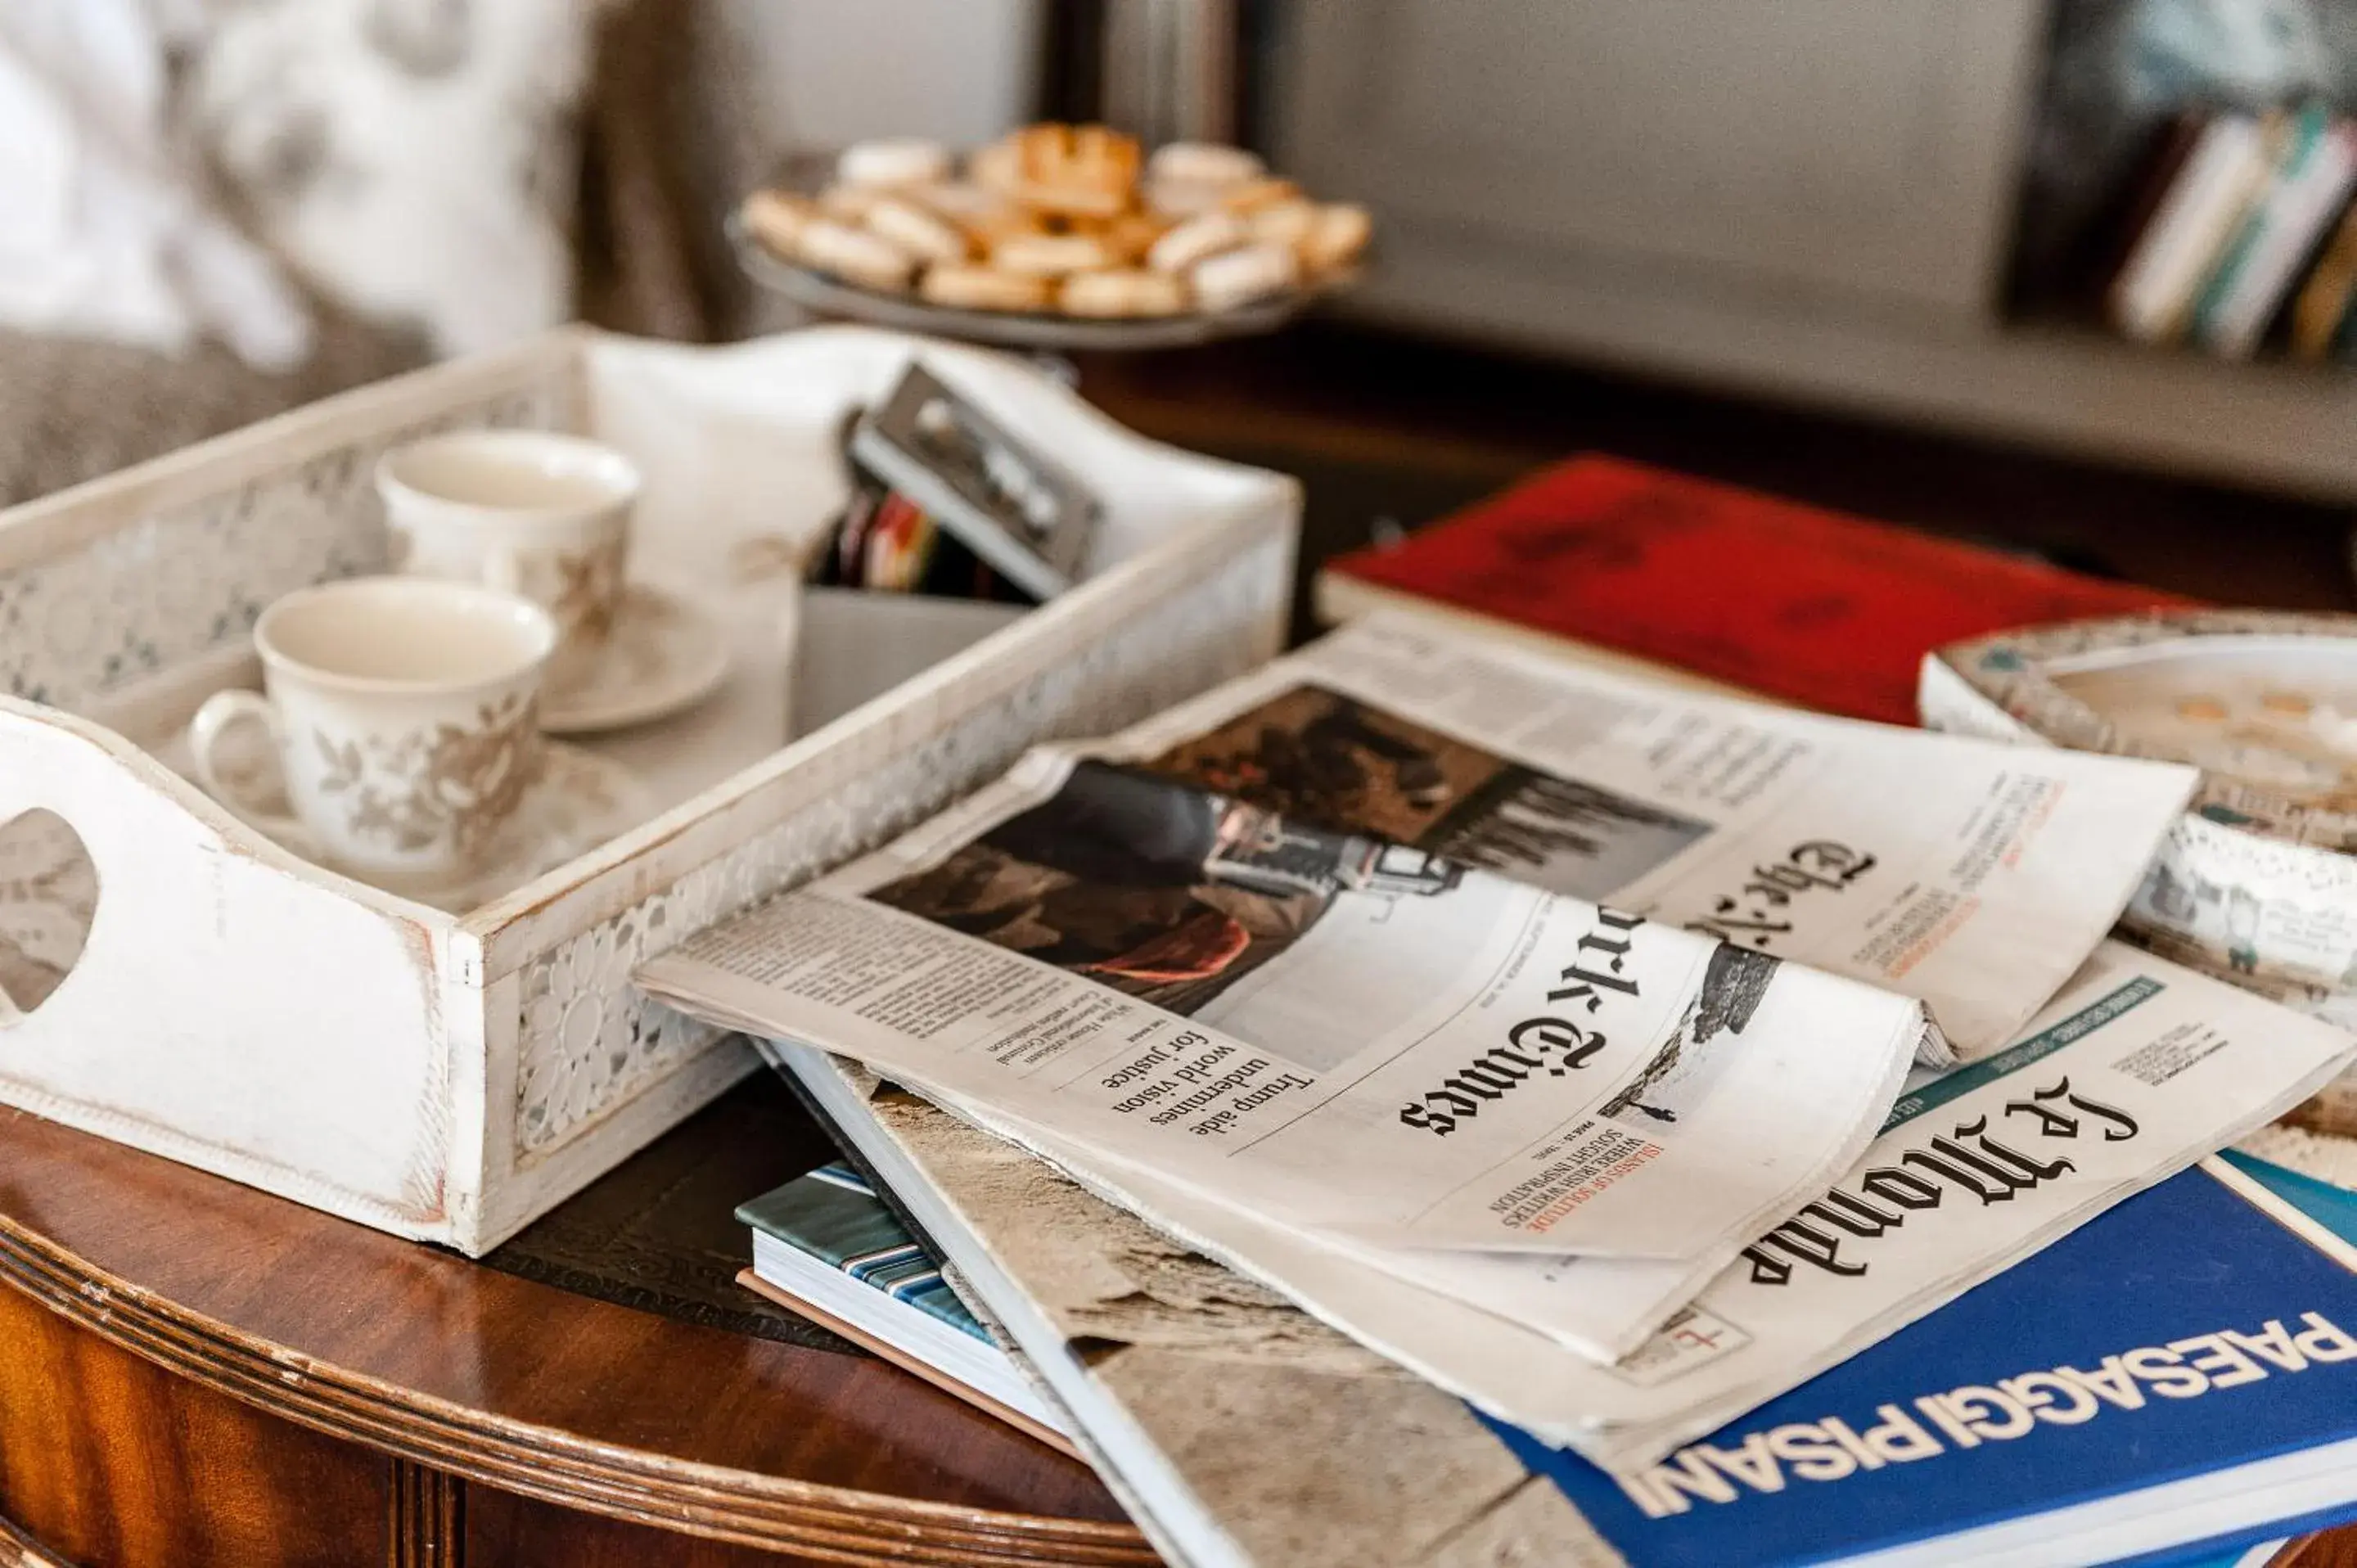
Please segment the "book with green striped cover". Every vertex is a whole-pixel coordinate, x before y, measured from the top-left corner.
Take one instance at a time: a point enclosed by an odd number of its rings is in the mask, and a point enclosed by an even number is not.
[[[856,1172],[840,1164],[823,1166],[737,1209],[737,1218],[773,1240],[781,1241],[988,1346],[990,1336],[947,1285],[936,1263],[899,1224]]]
[[[1042,1394],[946,1282],[937,1261],[913,1238],[856,1169],[830,1164],[740,1206],[735,1212],[753,1231],[754,1266],[743,1282],[933,1383],[1069,1452],[1068,1418]]]

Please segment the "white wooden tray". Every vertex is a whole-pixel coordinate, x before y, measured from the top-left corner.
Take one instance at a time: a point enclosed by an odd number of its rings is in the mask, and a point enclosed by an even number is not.
[[[1115,728],[1265,660],[1281,642],[1299,502],[1291,479],[1186,456],[1125,433],[1017,360],[863,328],[823,328],[721,350],[646,344],[577,328],[339,397],[0,516],[0,988],[37,1005],[0,1011],[0,1100],[384,1230],[481,1253],[713,1098],[754,1064],[738,1044],[636,996],[630,969],[692,932],[877,844],[1001,769],[1034,740]],[[736,635],[739,671],[711,708],[602,744],[646,775],[665,810],[621,836],[480,908],[448,914],[357,884],[298,860],[249,829],[157,759],[205,694],[254,679],[248,630],[263,605],[305,583],[382,568],[383,530],[368,476],[379,452],[426,431],[479,424],[580,429],[624,446],[648,474],[632,571],[721,605]],[[883,393],[915,352],[1025,436],[1054,450],[1106,499],[1106,521],[1086,583],[822,729],[786,744],[795,563],[842,499],[835,435],[847,411]]]

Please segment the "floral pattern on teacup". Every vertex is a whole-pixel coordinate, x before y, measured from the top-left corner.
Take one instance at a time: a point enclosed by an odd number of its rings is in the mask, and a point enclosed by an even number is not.
[[[565,638],[591,642],[601,641],[610,634],[623,589],[627,540],[619,536],[599,541],[584,552],[557,553],[552,560],[554,580],[553,593],[543,601]]]
[[[316,783],[320,793],[343,799],[345,832],[356,839],[376,840],[407,854],[447,840],[464,859],[477,858],[538,777],[543,764],[536,700],[531,693],[516,693],[479,707],[474,726],[446,723],[393,736],[372,735],[338,739],[315,727],[308,739],[325,766]]]
[[[628,539],[619,532],[578,547],[518,551],[512,557],[514,582],[503,582],[475,555],[431,546],[410,529],[393,521],[387,529],[388,569],[395,573],[481,581],[512,589],[547,609],[565,641],[584,647],[600,644],[611,632],[624,592]]]

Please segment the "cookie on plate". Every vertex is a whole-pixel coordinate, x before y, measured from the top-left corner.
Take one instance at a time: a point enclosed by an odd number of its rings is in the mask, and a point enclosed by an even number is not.
[[[1005,195],[967,180],[952,180],[905,188],[900,194],[944,218],[963,226],[993,221],[1019,214],[1019,209]]]
[[[898,187],[931,183],[947,178],[952,159],[942,144],[924,138],[879,138],[856,143],[842,153],[836,164],[836,179],[839,185],[857,187]]]
[[[1104,224],[1099,233],[1125,264],[1135,264],[1144,259],[1172,225],[1167,217],[1143,209],[1132,209]]]
[[[906,292],[918,265],[915,258],[874,232],[822,218],[806,225],[798,238],[797,253],[806,264],[855,285],[884,292]]]
[[[1191,216],[1216,209],[1230,191],[1266,176],[1265,166],[1257,156],[1234,146],[1200,142],[1178,142],[1157,148],[1147,161],[1144,179],[1145,195],[1150,206],[1176,217]]]
[[[1078,272],[1100,270],[1114,266],[1118,259],[1111,246],[1100,236],[1082,232],[1052,233],[1043,231],[1014,234],[994,244],[988,256],[992,266],[1028,276],[1056,277]]]
[[[1352,204],[1329,204],[1318,208],[1314,223],[1295,248],[1313,274],[1329,274],[1346,268],[1362,253],[1372,238],[1372,220],[1365,208]]]
[[[967,259],[971,247],[965,231],[911,199],[888,196],[868,209],[864,226],[897,247],[928,263],[956,263]]]
[[[1147,161],[1145,177],[1148,184],[1215,188],[1239,185],[1266,176],[1264,160],[1247,150],[1224,144],[1182,141],[1158,146]]]
[[[1048,310],[1055,302],[1056,285],[1051,278],[1019,274],[985,264],[946,263],[929,267],[919,283],[919,296],[933,303],[956,308],[1011,312],[1039,312]]]
[[[1068,316],[1105,318],[1162,317],[1179,314],[1187,308],[1187,290],[1179,278],[1165,272],[1132,268],[1075,274],[1064,279],[1059,297],[1060,306]]]
[[[867,215],[877,203],[888,199],[892,188],[875,185],[848,185],[837,184],[825,188],[817,199],[817,206],[825,217],[845,224],[854,225],[864,223]]]
[[[1189,267],[1210,256],[1248,242],[1254,237],[1244,220],[1228,212],[1213,210],[1188,220],[1168,230],[1147,253],[1147,263],[1157,271],[1181,274]]]
[[[1235,307],[1297,286],[1302,274],[1297,256],[1290,247],[1261,242],[1215,254],[1195,264],[1188,277],[1200,309],[1214,311]]]
[[[1103,126],[1047,124],[1028,126],[976,153],[968,168],[976,182],[1000,191],[1028,207],[1047,214],[1107,220],[1133,206],[1142,154],[1135,139]]]
[[[1319,209],[1306,199],[1277,200],[1259,208],[1243,220],[1254,239],[1300,250],[1318,220]]]
[[[797,257],[801,232],[819,216],[816,204],[804,197],[777,189],[758,189],[747,197],[740,207],[740,217],[746,231],[773,256],[791,261]]]
[[[1265,177],[1222,188],[1219,205],[1224,209],[1246,218],[1264,209],[1287,202],[1298,202],[1306,199],[1299,187],[1288,178]]]

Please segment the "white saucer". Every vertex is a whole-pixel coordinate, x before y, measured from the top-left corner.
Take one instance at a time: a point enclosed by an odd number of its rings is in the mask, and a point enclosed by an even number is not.
[[[498,898],[653,815],[654,800],[638,777],[624,765],[570,746],[550,741],[544,745],[543,774],[499,832],[485,869],[456,883],[434,886],[393,885],[352,872],[343,873],[452,913],[463,914]],[[293,854],[323,865],[329,865],[308,830],[298,823],[287,829],[257,822],[253,824]]]
[[[541,694],[542,727],[550,733],[573,734],[612,729],[647,722],[687,708],[709,695],[727,676],[730,660],[726,637],[718,621],[696,606],[657,588],[634,584],[626,589],[607,641],[580,670],[553,675]]]

